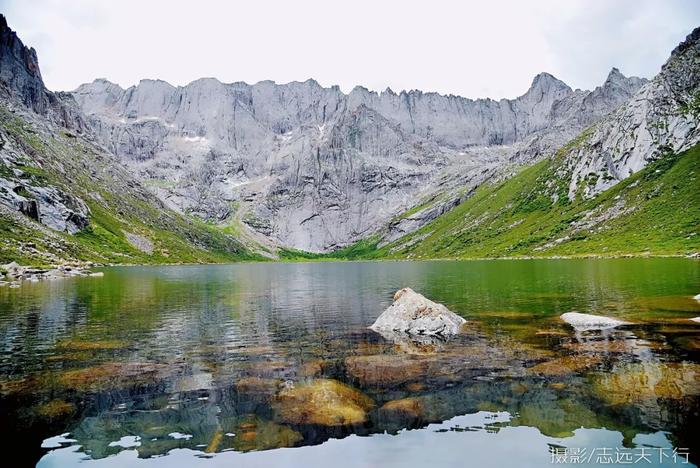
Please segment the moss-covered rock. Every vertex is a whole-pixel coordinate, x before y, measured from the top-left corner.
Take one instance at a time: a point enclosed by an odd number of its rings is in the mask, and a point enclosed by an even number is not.
[[[273,406],[277,420],[290,424],[313,424],[327,426],[337,426],[361,424],[367,420],[367,411],[374,406],[374,402],[367,396],[355,389],[336,380],[328,379],[317,379],[306,383],[300,383],[284,389],[278,394]]]

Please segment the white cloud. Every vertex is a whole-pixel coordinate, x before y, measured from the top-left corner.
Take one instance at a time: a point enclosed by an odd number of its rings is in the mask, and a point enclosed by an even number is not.
[[[207,75],[226,82],[272,80],[283,82],[313,78],[326,86],[337,84],[346,92],[359,83],[371,89],[417,89],[475,97],[512,97],[524,93],[536,73],[546,70],[575,87],[591,88],[601,83],[612,66],[618,66],[624,73],[652,77],[674,46],[700,22],[700,3],[695,0],[615,0],[572,0],[460,2],[446,0],[416,1],[369,1],[331,2],[324,0],[195,1],[153,0],[96,1],[92,0],[0,0],[11,27],[18,31],[23,41],[37,49],[45,81],[50,89],[70,89],[101,76],[128,87],[143,78],[160,78],[178,86]]]

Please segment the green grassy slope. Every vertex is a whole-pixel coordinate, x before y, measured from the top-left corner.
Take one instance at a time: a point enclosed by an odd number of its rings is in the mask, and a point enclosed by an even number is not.
[[[64,193],[80,197],[90,208],[90,226],[75,235],[55,232],[6,207],[0,209],[0,263],[15,261],[24,264],[52,264],[56,260],[113,263],[222,262],[260,258],[236,238],[202,222],[176,213],[166,208],[152,195],[135,182],[123,169],[115,165],[112,158],[86,140],[41,122],[32,122],[0,105],[0,136],[4,144],[12,143],[14,164],[4,164],[0,158],[0,177],[14,178],[13,170],[21,171],[18,182],[37,187],[55,187]],[[153,246],[152,253],[144,252],[128,241],[126,232],[149,239]]]
[[[367,242],[353,248],[360,252],[359,258],[456,258],[479,257],[612,255],[679,255],[700,252],[700,144],[681,154],[668,155],[588,201],[578,198],[570,202],[565,195],[569,181],[556,175],[561,160],[557,157],[524,169],[515,176],[501,183],[483,185],[466,201],[422,228],[382,248],[368,248]]]

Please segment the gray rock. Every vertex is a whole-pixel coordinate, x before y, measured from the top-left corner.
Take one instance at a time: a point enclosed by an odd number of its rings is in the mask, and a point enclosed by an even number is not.
[[[462,324],[467,323],[465,319],[447,309],[444,305],[433,302],[409,288],[403,288],[395,293],[393,304],[383,312],[369,328],[380,333],[403,333],[416,336],[435,336],[446,337],[458,333]]]
[[[561,319],[573,327],[577,331],[601,330],[613,328],[631,323],[610,317],[574,312],[568,312],[561,315]]]
[[[6,273],[8,277],[17,277],[23,275],[26,268],[13,261],[9,263],[1,266]]]
[[[128,232],[124,232],[124,234],[130,244],[139,250],[150,255],[153,253],[154,247],[153,243],[147,238],[143,236],[136,234]]]
[[[687,149],[700,142],[700,85],[700,27],[694,31],[673,52],[658,74],[652,81],[645,84],[623,105],[600,121],[581,142],[567,153],[567,169],[563,175],[570,178],[569,198],[574,198],[578,192],[585,198],[592,197],[642,169],[648,164],[663,157],[669,153],[677,153]],[[616,75],[608,78],[616,86],[619,79]]]
[[[72,93],[86,114],[100,141],[149,184],[167,206],[212,221],[235,222],[286,247],[321,252],[341,247],[380,231],[387,222],[431,194],[447,194],[435,208],[391,227],[387,240],[419,228],[459,201],[464,185],[479,185],[510,161],[529,162],[552,152],[587,126],[621,105],[645,80],[626,78],[615,70],[603,86],[591,92],[575,91],[548,73],[538,75],[525,95],[510,100],[472,99],[413,90],[397,93],[387,90],[378,94],[358,86],[346,95],[337,87],[325,88],[312,80],[282,84],[265,81],[251,85],[244,83],[222,83],[209,77],[178,88],[160,80],[144,80],[127,90],[103,79],[82,85]]]
[[[82,114],[71,95],[64,93],[52,93],[45,88],[40,72],[36,50],[25,46],[14,31],[9,28],[5,17],[0,13],[0,96],[7,97],[18,100],[26,107],[60,125],[81,132],[87,128]]]

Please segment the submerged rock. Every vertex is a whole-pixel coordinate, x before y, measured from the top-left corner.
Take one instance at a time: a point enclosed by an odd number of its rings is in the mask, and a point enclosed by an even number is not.
[[[99,391],[116,388],[123,388],[132,386],[149,384],[155,382],[161,372],[165,370],[165,365],[148,362],[130,362],[126,363],[114,362],[108,362],[96,366],[65,371],[58,374],[56,381],[60,386],[79,391]]]
[[[600,355],[578,354],[573,354],[559,357],[551,360],[540,363],[527,369],[527,373],[549,376],[558,376],[581,372],[599,364],[604,360]]]
[[[369,356],[351,356],[344,361],[348,374],[362,386],[381,387],[388,387],[397,386],[424,378],[428,371],[428,361],[415,356],[388,354],[381,354]]]
[[[286,426],[262,419],[253,415],[248,415],[235,426],[232,438],[232,446],[238,451],[244,452],[258,450],[266,450],[284,447],[292,447],[303,440],[303,436],[298,432]],[[217,449],[213,446],[210,442],[210,447]]]
[[[292,424],[313,424],[327,426],[340,426],[364,423],[367,419],[367,411],[374,406],[374,402],[366,395],[338,381],[330,379],[317,379],[310,382],[290,386],[280,391],[273,406],[277,419],[283,423]]]
[[[112,350],[125,348],[127,345],[124,341],[111,339],[105,340],[95,340],[73,339],[69,339],[65,340],[62,340],[56,343],[56,348],[61,350],[90,351]]]
[[[76,407],[71,403],[58,399],[54,399],[37,407],[36,412],[40,416],[50,420],[60,418],[71,414],[76,411]]]
[[[574,312],[568,312],[561,315],[561,319],[573,327],[576,331],[599,330],[613,328],[621,325],[625,325],[630,323],[615,318],[582,313]]]
[[[458,333],[461,327],[467,320],[452,312],[443,305],[430,300],[409,288],[403,288],[394,294],[394,303],[384,311],[370,328],[377,332],[401,332],[413,335],[449,336]]]
[[[599,395],[609,403],[615,405],[654,403],[659,399],[677,400],[700,395],[700,364],[685,362],[676,363],[672,362],[645,362],[628,364],[617,368],[612,372],[596,374],[593,380],[593,387],[597,395]],[[650,406],[658,410],[655,406]]]
[[[379,409],[381,417],[388,420],[397,420],[402,422],[416,420],[423,418],[424,414],[424,404],[422,398],[412,397],[389,401]]]
[[[283,382],[281,379],[269,378],[262,378],[255,376],[250,377],[244,377],[240,378],[234,383],[234,387],[239,394],[242,395],[253,396],[257,398],[268,398],[276,394]]]

